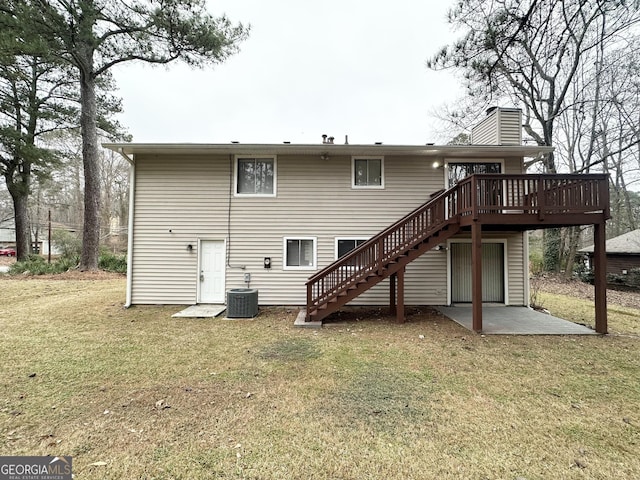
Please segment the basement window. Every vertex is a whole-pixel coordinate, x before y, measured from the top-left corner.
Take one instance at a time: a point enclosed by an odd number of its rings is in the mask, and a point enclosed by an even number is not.
[[[336,259],[340,258],[368,240],[368,238],[364,237],[350,238],[335,238],[335,257]]]
[[[316,268],[316,244],[317,242],[315,237],[302,237],[296,238],[287,236],[284,240],[284,269],[299,270],[312,270]]]
[[[335,238],[335,258],[338,259],[342,257],[350,252],[368,240],[368,238],[364,237],[352,237],[348,238]],[[356,265],[351,261],[343,267],[347,268],[352,268]]]

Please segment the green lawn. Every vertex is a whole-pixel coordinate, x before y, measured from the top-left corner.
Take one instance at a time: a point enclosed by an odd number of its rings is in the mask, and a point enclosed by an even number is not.
[[[77,479],[127,478],[370,479],[581,479],[640,478],[640,365],[639,310],[610,319],[611,330],[623,335],[572,337],[484,336],[473,334],[427,309],[410,310],[409,322],[400,326],[382,312],[360,319],[355,314],[320,330],[297,329],[292,326],[296,310],[263,310],[255,320],[170,319],[177,307],[136,307],[124,311],[124,279],[87,281],[0,280],[3,298],[0,308],[2,375],[0,379],[0,455],[72,455]],[[552,312],[561,316],[562,298]],[[565,300],[568,315],[577,308]]]

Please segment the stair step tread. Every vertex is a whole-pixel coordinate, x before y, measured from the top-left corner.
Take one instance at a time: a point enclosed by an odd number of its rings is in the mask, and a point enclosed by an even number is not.
[[[382,264],[378,264],[379,267],[372,271],[372,266],[364,267],[358,272],[354,272],[355,275],[364,275],[346,287],[339,291],[333,290],[331,293],[332,297],[323,301],[308,313],[308,318],[316,321],[325,317],[330,313],[335,311],[349,299],[353,298],[367,290],[382,279],[394,274],[405,265],[419,257],[423,253],[443,241],[442,238],[448,238],[459,229],[459,224],[454,220],[443,221],[440,225],[414,232],[411,246],[397,246],[398,248],[391,258],[387,257]]]

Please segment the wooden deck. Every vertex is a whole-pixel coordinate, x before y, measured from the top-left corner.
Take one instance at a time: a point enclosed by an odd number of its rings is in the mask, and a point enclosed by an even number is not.
[[[483,231],[543,229],[577,225],[594,225],[596,293],[596,331],[606,334],[606,258],[604,252],[605,223],[609,216],[608,178],[605,174],[541,175],[476,174],[466,178],[451,189],[437,193],[427,202],[369,240],[314,275],[307,282],[307,321],[320,321],[362,293],[386,278],[390,278],[390,304],[400,322],[404,319],[404,272],[407,264],[462,230],[472,230],[472,263],[473,329],[482,331],[482,301],[481,248]]]
[[[458,204],[455,211],[450,212],[451,215],[459,214],[461,226],[475,223],[494,226],[506,225],[509,229],[529,230],[539,228],[549,228],[600,223],[609,218],[609,204],[608,179],[606,175],[586,175],[582,174],[564,175],[513,175],[479,174],[467,178],[454,187],[452,194]]]

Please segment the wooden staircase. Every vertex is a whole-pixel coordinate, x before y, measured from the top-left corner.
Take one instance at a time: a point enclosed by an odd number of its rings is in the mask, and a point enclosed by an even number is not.
[[[433,195],[431,199],[397,222],[315,274],[307,280],[306,323],[320,321],[386,278],[391,277],[391,288],[394,289],[396,277],[404,284],[404,268],[411,262],[465,228],[477,229],[479,249],[482,230],[525,230],[573,225],[588,225],[603,226],[609,216],[608,176],[600,174],[532,175],[477,174],[468,177],[450,189]],[[481,301],[475,297],[474,304],[481,309]]]
[[[460,230],[459,216],[456,212],[458,204],[456,197],[458,191],[457,186],[435,195],[428,201],[403,218],[314,275],[306,282],[307,290],[307,310],[306,321],[320,321],[386,278],[396,274],[405,268],[408,264],[454,235]]]

